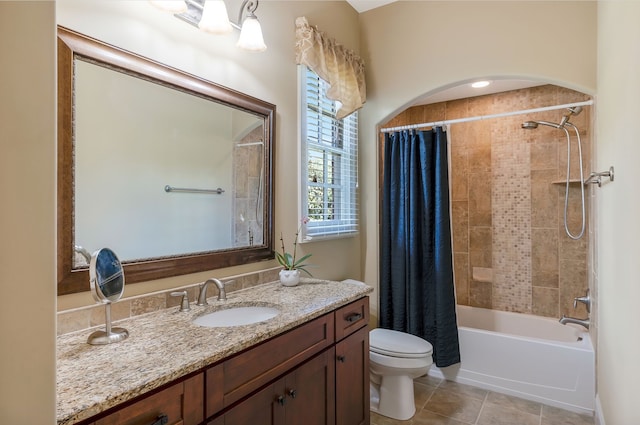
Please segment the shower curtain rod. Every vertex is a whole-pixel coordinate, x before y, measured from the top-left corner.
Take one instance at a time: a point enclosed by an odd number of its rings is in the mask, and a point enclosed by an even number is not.
[[[503,117],[553,110],[563,109],[578,106],[588,106],[593,105],[594,101],[592,100],[572,103],[545,107],[522,110],[486,115],[477,116],[455,119],[418,124],[415,124],[381,129],[380,132],[384,133],[421,128],[425,127],[444,126],[448,124],[451,124],[467,122]]]

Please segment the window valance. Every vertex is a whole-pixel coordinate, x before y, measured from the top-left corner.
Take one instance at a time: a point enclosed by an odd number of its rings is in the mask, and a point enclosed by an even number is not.
[[[335,118],[341,119],[362,107],[366,100],[366,89],[364,73],[364,61],[352,51],[346,48],[310,25],[305,17],[297,17],[296,22],[296,62],[307,66],[331,86],[326,92],[327,98],[341,102]]]

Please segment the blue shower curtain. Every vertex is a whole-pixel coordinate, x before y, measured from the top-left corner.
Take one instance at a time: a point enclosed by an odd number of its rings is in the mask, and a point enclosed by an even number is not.
[[[433,359],[438,368],[458,363],[460,359],[455,307],[455,296],[453,278],[449,195],[447,143],[446,135],[441,126],[429,131],[404,131],[385,134],[380,261],[380,327],[410,333],[425,339],[433,345]]]

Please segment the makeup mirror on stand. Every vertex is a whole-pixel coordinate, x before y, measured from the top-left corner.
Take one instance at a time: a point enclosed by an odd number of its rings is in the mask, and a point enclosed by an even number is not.
[[[124,277],[123,268],[120,261],[114,252],[107,248],[103,248],[91,254],[89,262],[90,264],[89,271],[91,292],[96,302],[105,304],[105,320],[106,330],[99,330],[92,333],[89,337],[87,342],[92,345],[103,345],[121,341],[129,336],[127,329],[111,326],[111,303],[119,300],[124,292]],[[88,252],[80,247],[76,247],[76,251],[86,257],[88,256]]]

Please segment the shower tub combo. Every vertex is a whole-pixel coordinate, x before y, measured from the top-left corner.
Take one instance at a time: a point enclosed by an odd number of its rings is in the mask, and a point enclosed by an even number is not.
[[[560,324],[557,320],[532,315],[499,311],[459,305],[457,309],[461,357],[461,363],[444,368],[431,367],[429,375],[471,385],[585,414],[590,414],[594,411],[595,395],[595,355],[589,333],[582,328]]]

